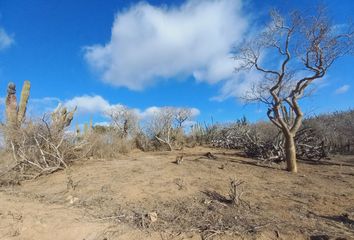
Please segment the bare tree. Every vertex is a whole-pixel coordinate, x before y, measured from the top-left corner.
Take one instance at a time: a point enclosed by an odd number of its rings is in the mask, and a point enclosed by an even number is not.
[[[111,124],[112,126],[118,133],[122,138],[131,137],[132,137],[137,133],[139,128],[138,117],[134,110],[128,108],[124,106],[117,106],[109,110],[108,115],[110,116],[111,120]]]
[[[275,11],[271,11],[271,22],[260,34],[244,43],[235,53],[235,58],[238,63],[237,71],[254,69],[262,74],[262,80],[254,84],[252,90],[245,94],[245,98],[250,101],[258,101],[264,103],[268,106],[267,115],[271,122],[281,130],[285,139],[285,152],[288,171],[297,172],[296,149],[294,138],[302,123],[303,113],[298,101],[312,91],[310,87],[315,80],[323,77],[338,57],[353,53],[353,26],[349,25],[345,31],[342,26],[332,24],[323,8],[319,8],[315,15],[309,16],[295,11],[286,17]]]
[[[176,109],[175,110],[175,118],[176,124],[178,129],[182,128],[184,123],[192,118],[193,114],[193,112],[191,108],[178,108]]]
[[[172,151],[172,142],[173,128],[173,124],[175,116],[175,109],[171,107],[164,107],[157,111],[155,112],[151,118],[149,123],[148,124],[148,130],[152,136],[158,140],[159,142],[167,144],[170,150]]]

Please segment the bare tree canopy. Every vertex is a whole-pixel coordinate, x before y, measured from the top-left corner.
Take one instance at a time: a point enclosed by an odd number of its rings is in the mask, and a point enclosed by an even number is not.
[[[261,33],[244,43],[235,53],[237,64],[236,71],[255,69],[262,74],[262,79],[253,84],[252,89],[245,94],[244,98],[249,101],[258,101],[264,103],[268,106],[267,117],[284,133],[287,164],[288,171],[297,172],[294,136],[302,124],[303,116],[298,100],[308,94],[312,83],[317,79],[322,78],[337,59],[348,54],[353,54],[354,47],[353,42],[354,32],[353,25],[336,25],[331,22],[324,8],[319,8],[315,15],[309,16],[296,11],[291,13],[287,16],[282,16],[278,11],[272,10],[271,15],[271,21]]]
[[[171,107],[164,107],[159,111],[155,112],[153,116],[151,118],[148,124],[148,131],[152,137],[156,138],[159,141],[168,145],[169,149],[172,150],[172,139],[173,123],[175,116],[175,109]]]
[[[186,123],[191,120],[195,114],[195,110],[191,108],[187,108],[181,107],[183,108],[169,107],[163,107],[159,110],[154,112],[150,118],[147,124],[147,130],[150,136],[151,137],[157,139],[161,143],[167,144],[170,150],[173,149],[172,145],[176,142],[179,134],[184,135],[184,128]]]
[[[182,128],[184,123],[189,120],[191,120],[192,116],[193,116],[193,112],[191,108],[179,108],[175,109],[175,120],[178,128]]]
[[[117,131],[120,136],[124,138],[133,136],[138,132],[139,128],[138,116],[137,115],[134,111],[134,110],[127,108],[126,106],[118,105],[109,110],[108,114],[111,120],[111,126]]]

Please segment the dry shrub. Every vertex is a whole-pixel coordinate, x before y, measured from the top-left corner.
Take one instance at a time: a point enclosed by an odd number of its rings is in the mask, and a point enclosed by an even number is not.
[[[349,154],[354,153],[354,110],[348,110],[348,111],[329,113],[331,114],[324,114],[306,119],[303,124],[305,127],[310,128],[315,130],[318,135],[322,137],[327,150],[332,153]]]
[[[198,145],[206,145],[213,144],[215,139],[217,139],[219,135],[219,129],[221,129],[221,125],[219,124],[213,124],[215,123],[210,124],[204,123],[205,124],[196,123],[198,124],[194,124],[191,128],[191,131],[189,135],[186,139],[187,145],[191,146]]]
[[[251,124],[240,120],[233,124],[218,125],[217,132],[212,140],[212,144],[217,147],[233,149],[242,149],[248,157],[263,160],[269,160],[277,162],[283,161],[285,159],[284,138],[279,129],[269,122],[260,122]],[[318,160],[327,156],[327,152],[324,145],[324,139],[318,130],[309,126],[309,124],[304,124],[304,126],[296,133],[295,140],[297,148],[297,156],[299,159],[314,160]]]
[[[94,131],[86,136],[83,141],[88,142],[87,146],[90,146],[90,149],[88,155],[95,158],[117,158],[121,154],[126,154],[130,152],[135,146],[134,140],[130,140],[122,137],[117,134],[112,130],[102,132]]]
[[[6,148],[1,148],[0,151],[0,187],[2,186],[6,186],[15,185],[19,184],[20,176],[18,172],[14,171],[9,171],[13,168],[14,164],[12,158],[12,154],[9,152],[4,149]]]
[[[193,109],[187,108],[164,107],[159,110],[154,112],[153,112],[152,116],[147,120],[145,127],[145,133],[151,141],[152,146],[157,150],[167,150],[171,151],[174,149],[181,149],[186,143],[186,138],[184,130],[187,126],[187,121],[190,121],[195,113]]]
[[[183,148],[183,146],[185,146],[187,142],[186,139],[185,132],[184,134],[184,129],[181,127],[179,128],[174,129],[172,139],[173,137],[173,140],[175,147],[179,148]]]
[[[6,137],[6,148],[8,153],[11,153],[12,157],[12,166],[8,168],[8,172],[14,171],[20,174],[20,179],[34,178],[41,175],[51,173],[61,169],[67,168],[72,162],[82,157],[82,152],[79,151],[81,143],[76,143],[73,135],[65,131],[65,129],[57,128],[57,126],[47,122],[43,119],[37,122],[31,121],[26,123],[20,128],[8,128],[4,127],[4,134]]]
[[[135,136],[134,141],[136,148],[140,150],[145,152],[148,151],[156,150],[152,144],[151,140],[142,132],[140,132]]]
[[[283,148],[283,140],[279,131],[273,124],[265,122],[259,122],[248,126],[248,130],[245,134],[243,138],[243,148],[245,153],[249,157],[260,159],[274,159],[283,160],[285,155]]]
[[[279,134],[279,129],[271,123],[262,121],[254,124],[253,124],[251,128],[254,134],[258,136],[256,137],[262,140],[262,141],[267,142],[273,141],[275,137]]]

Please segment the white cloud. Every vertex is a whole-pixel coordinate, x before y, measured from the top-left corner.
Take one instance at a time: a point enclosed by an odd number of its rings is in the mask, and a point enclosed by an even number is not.
[[[45,97],[43,98],[29,98],[29,101],[27,107],[27,111],[26,115],[29,117],[36,117],[41,116],[44,114],[48,114],[54,111],[54,110],[58,105],[61,101],[59,98],[51,97]]]
[[[76,107],[77,106],[79,114],[80,113],[90,113],[88,114],[97,113],[103,113],[107,112],[110,108],[111,106],[108,101],[103,98],[97,95],[93,96],[85,95],[83,96],[75,97],[72,99],[64,102],[64,106],[65,106],[72,109]]]
[[[7,34],[7,32],[2,28],[0,28],[0,50],[7,48],[13,44],[14,42],[13,38]]]
[[[140,118],[142,119],[146,119],[151,117],[160,112],[161,110],[162,112],[163,107],[151,106],[153,107],[149,107],[142,111],[138,109],[135,109],[135,110]],[[196,116],[200,115],[200,110],[192,107],[193,108],[189,108],[191,111],[191,117],[198,117]],[[171,107],[174,108],[178,109],[181,107]]]
[[[94,126],[109,126],[110,124],[110,122],[104,121],[100,122],[96,122],[95,121]]]
[[[340,87],[335,90],[335,94],[343,94],[347,92],[350,88],[350,85],[346,85],[348,84],[344,85]]]
[[[124,105],[119,103],[115,104],[112,104],[101,96],[97,95],[89,96],[91,95],[84,95],[75,97],[69,100],[63,101],[58,98],[53,97],[49,97],[29,99],[27,114],[31,117],[41,116],[45,113],[53,112],[60,104],[67,108],[71,110],[77,107],[77,114],[81,115],[84,114],[98,115],[102,117],[107,117],[107,113],[111,110],[115,108],[123,107]],[[145,109],[131,108],[137,114],[140,119],[146,119],[152,116],[156,113],[160,111],[164,107],[152,106]],[[192,113],[192,117],[196,117],[200,114],[200,110],[194,107],[190,108]],[[4,109],[5,105],[5,98],[0,96],[0,109]],[[172,108],[180,108],[176,106]]]
[[[121,104],[112,104],[102,97],[98,95],[91,96],[87,95],[79,96],[72,99],[68,100],[63,103],[64,106],[71,109],[75,108],[77,105],[77,112],[80,114],[98,114],[104,117],[107,117],[107,113],[114,108],[118,108],[124,106]],[[152,116],[157,112],[161,111],[162,107],[152,106],[143,110],[136,108],[131,108],[137,114],[140,119],[144,119],[148,118]],[[198,116],[200,113],[199,109],[195,108],[191,108],[192,116],[194,117]],[[179,108],[178,106],[174,108]]]
[[[91,67],[99,72],[103,81],[116,86],[122,86],[134,90],[141,90],[156,83],[160,79],[166,79],[183,76],[194,76],[197,81],[205,81],[212,84],[224,80],[232,79],[234,63],[229,54],[233,46],[243,38],[248,24],[247,18],[243,15],[241,0],[208,0],[202,1],[190,0],[179,7],[155,7],[145,3],[138,3],[126,11],[118,13],[114,21],[110,41],[104,45],[94,45],[85,48],[85,58]]]
[[[223,101],[228,98],[233,97],[240,98],[244,97],[249,94],[251,89],[252,89],[252,86],[257,85],[258,82],[262,80],[262,74],[254,70],[250,70],[252,71],[247,71],[240,73],[234,73],[233,77],[227,80],[221,88],[218,96],[211,98],[211,100],[219,101]]]

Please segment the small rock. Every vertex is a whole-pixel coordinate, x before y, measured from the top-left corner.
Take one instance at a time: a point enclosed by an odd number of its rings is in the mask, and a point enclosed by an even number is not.
[[[204,199],[203,203],[207,205],[211,204],[213,202],[210,200]]]
[[[153,223],[157,221],[158,217],[156,212],[151,212],[147,214],[147,218],[149,219],[151,223]]]
[[[69,195],[66,200],[68,200],[70,204],[73,204],[79,200],[79,198],[71,196],[72,195]]]

